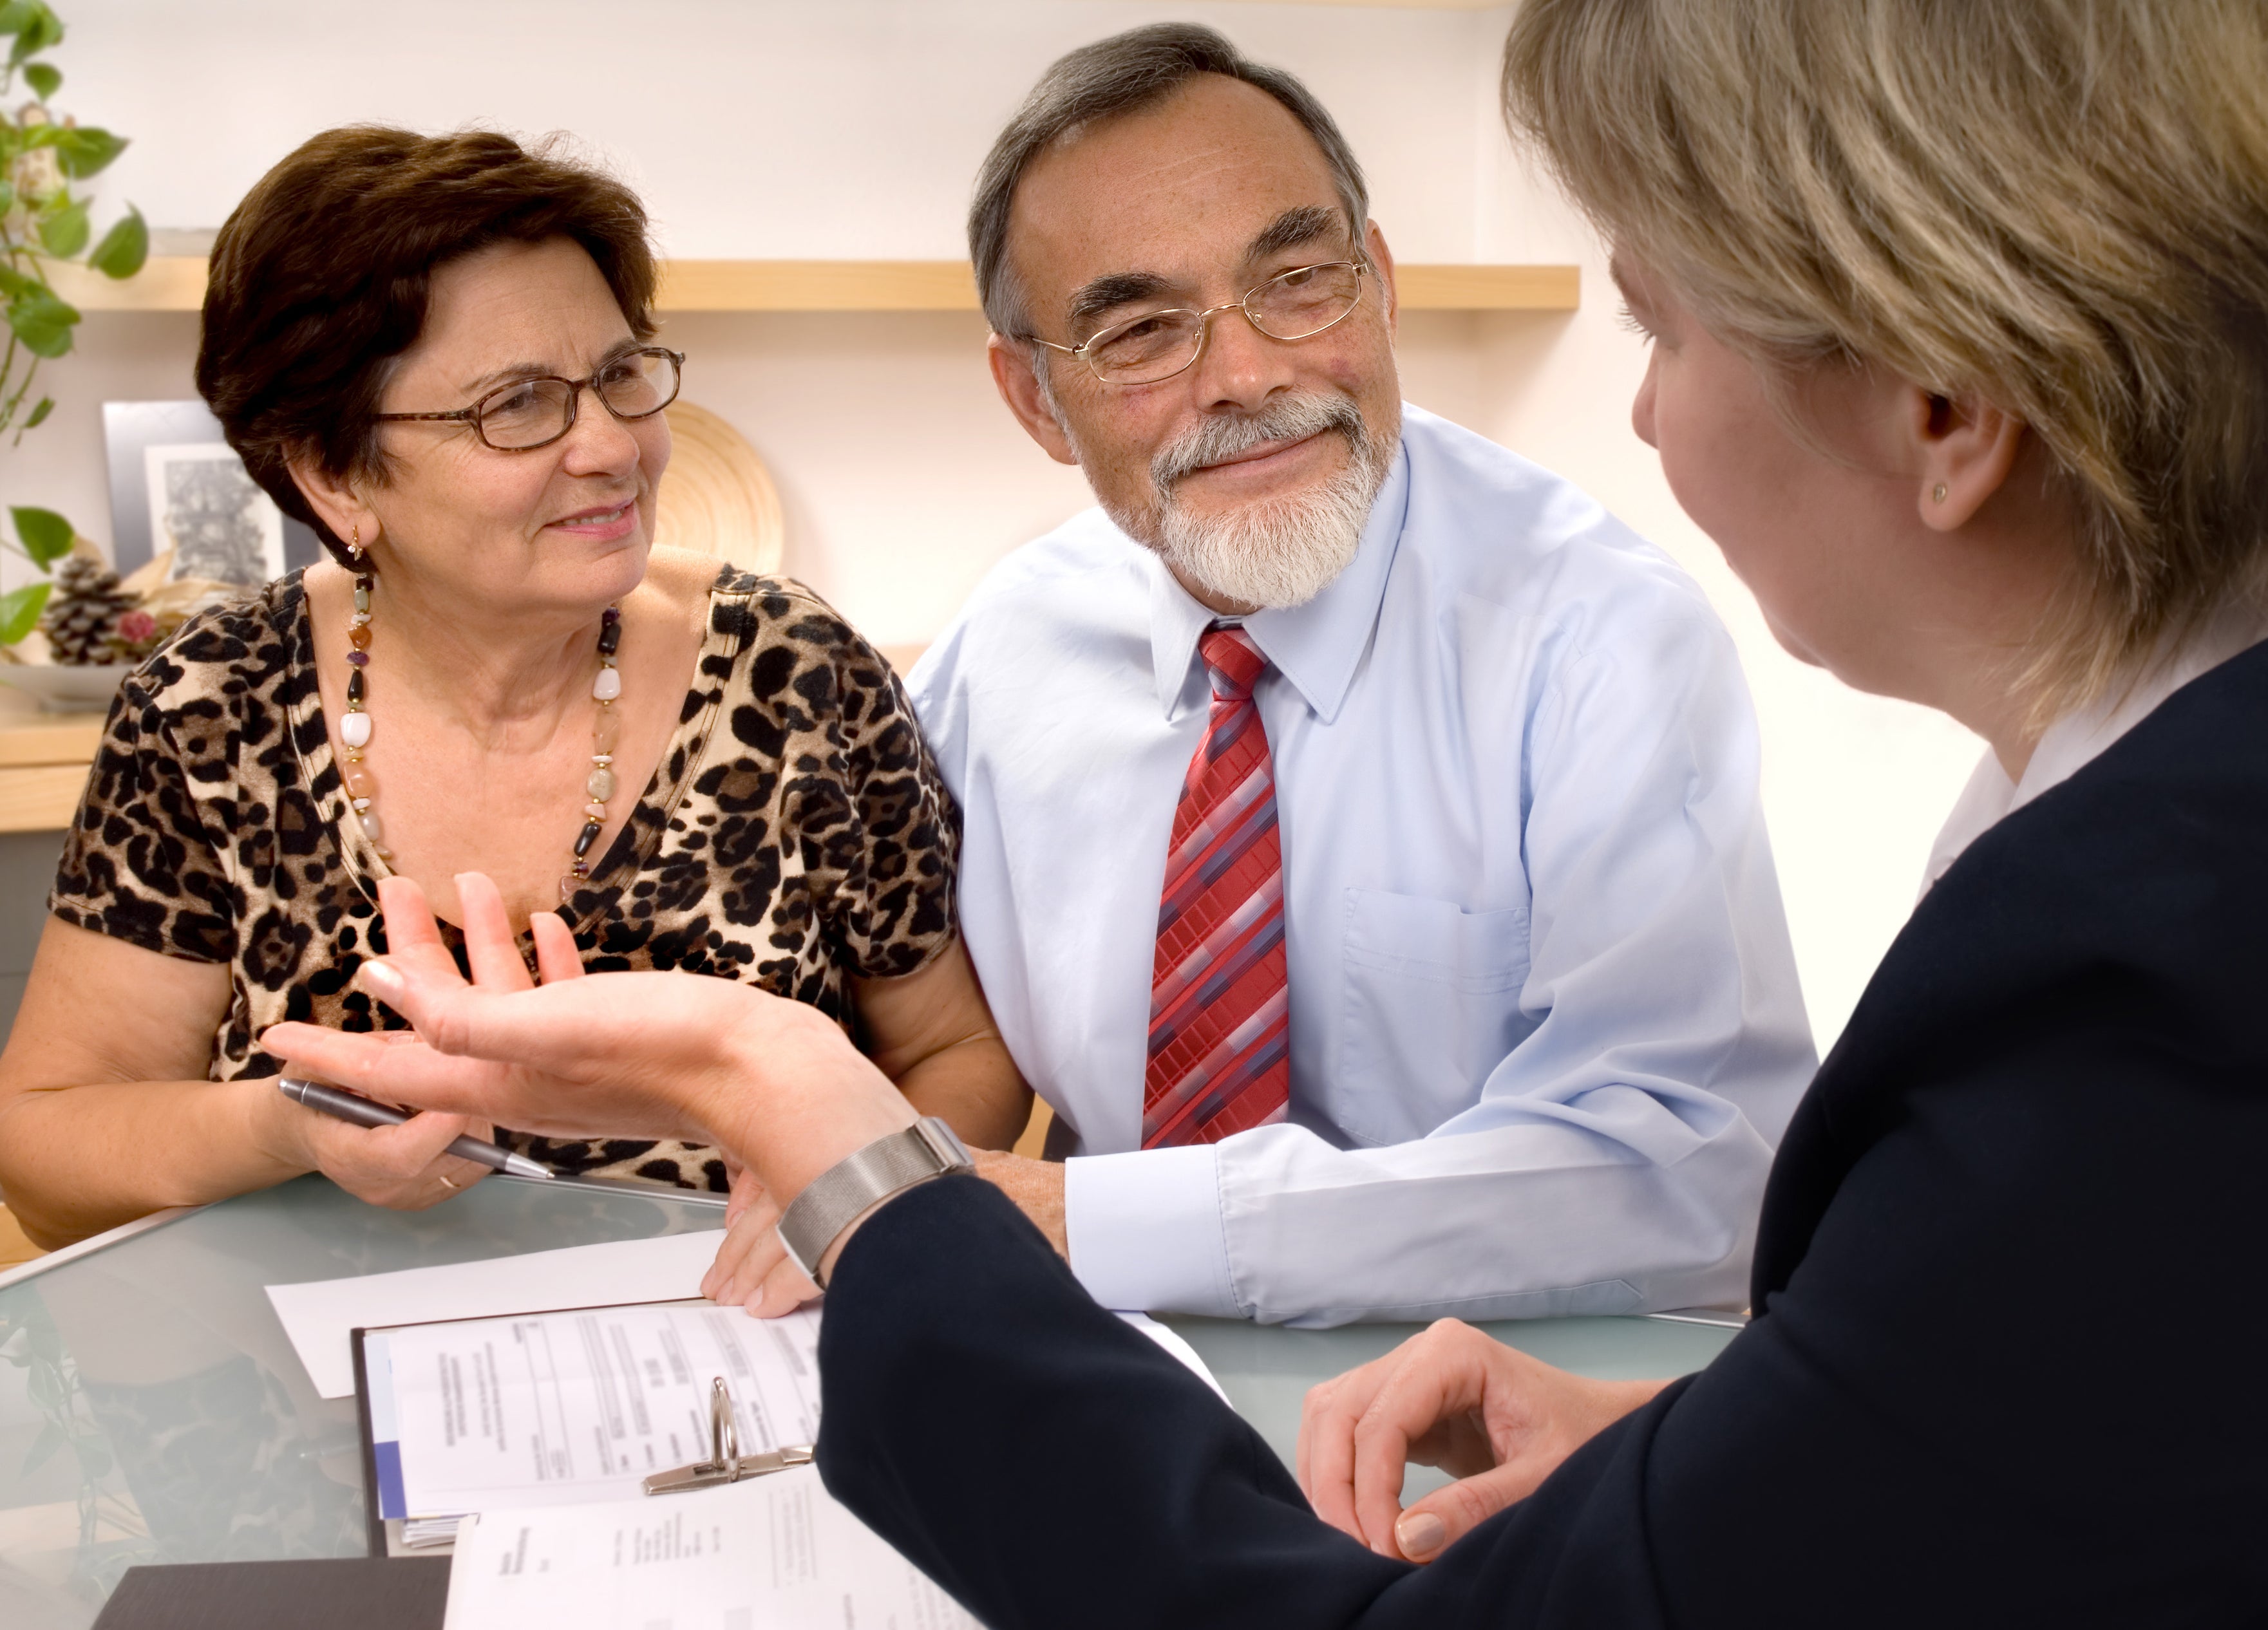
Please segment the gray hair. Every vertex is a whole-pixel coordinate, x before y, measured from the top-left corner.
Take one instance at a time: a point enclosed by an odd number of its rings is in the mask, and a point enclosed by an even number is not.
[[[1050,65],[999,136],[980,170],[968,217],[968,239],[983,307],[993,332],[1008,336],[1021,335],[1029,322],[1025,297],[1009,265],[1005,239],[1014,193],[1027,166],[1049,149],[1093,123],[1146,109],[1199,75],[1216,74],[1255,86],[1281,104],[1316,143],[1325,158],[1352,232],[1359,238],[1368,220],[1366,188],[1359,163],[1333,119],[1305,85],[1285,70],[1252,62],[1219,33],[1195,24],[1165,23],[1135,28],[1073,50]]]

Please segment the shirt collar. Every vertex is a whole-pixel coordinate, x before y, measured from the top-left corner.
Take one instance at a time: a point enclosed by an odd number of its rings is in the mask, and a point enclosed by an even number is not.
[[[2219,613],[2179,651],[2149,667],[2135,683],[2088,708],[2057,718],[2042,734],[2020,779],[2011,780],[1989,749],[1972,775],[1932,849],[1922,889],[1925,893],[1976,839],[1997,822],[2074,775],[2183,687],[2268,636],[2268,620],[2248,606],[2232,606]]]
[[[1245,618],[1243,625],[1274,667],[1297,689],[1312,711],[1326,724],[1335,719],[1376,622],[1409,507],[1409,457],[1406,445],[1397,445],[1391,467],[1371,510],[1353,561],[1320,594],[1300,606],[1263,610]],[[1153,553],[1150,556],[1153,672],[1160,706],[1172,718],[1186,687],[1198,639],[1219,617],[1188,593]]]

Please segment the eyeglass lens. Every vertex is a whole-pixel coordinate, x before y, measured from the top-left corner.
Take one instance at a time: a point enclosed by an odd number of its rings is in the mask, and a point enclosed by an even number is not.
[[[1151,312],[1098,333],[1087,341],[1083,354],[1103,383],[1143,384],[1168,377],[1190,364],[1203,341],[1203,326],[1198,313],[1189,309]],[[1289,270],[1249,292],[1241,305],[1259,331],[1283,341],[1307,338],[1344,319],[1360,301],[1361,276],[1354,263],[1336,263]]]
[[[521,450],[544,444],[564,435],[572,422],[577,390],[566,381],[546,378],[504,385],[482,400],[475,411],[481,438],[499,450]],[[628,420],[649,416],[674,400],[679,385],[676,363],[666,350],[653,349],[628,353],[608,364],[591,383],[607,408],[618,418]]]

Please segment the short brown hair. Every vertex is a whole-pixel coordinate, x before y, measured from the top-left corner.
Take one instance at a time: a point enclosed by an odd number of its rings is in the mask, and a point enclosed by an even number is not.
[[[2059,614],[2036,633],[2017,679],[2045,715],[2093,697],[2232,598],[2258,593],[2268,567],[2268,8],[2255,0],[1528,0],[1508,37],[1502,81],[1507,114],[1608,237],[1667,280],[1710,329],[1762,361],[1798,365],[1833,356],[1878,363],[1939,394],[1973,392],[2022,420],[2043,444],[2082,518],[2078,578]]]
[[[656,272],[643,205],[627,187],[586,165],[488,131],[429,136],[385,126],[345,126],[310,138],[258,181],[220,230],[212,257],[195,382],[251,474],[286,513],[309,524],[335,557],[347,559],[345,547],[315,515],[291,476],[287,460],[302,456],[330,474],[382,480],[386,472],[374,416],[393,361],[415,342],[424,326],[432,274],[442,265],[498,243],[571,239],[590,253],[637,338],[651,338]]]

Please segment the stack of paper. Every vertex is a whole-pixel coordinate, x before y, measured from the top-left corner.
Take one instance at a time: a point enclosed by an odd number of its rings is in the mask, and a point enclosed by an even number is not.
[[[528,1511],[495,1511],[467,1523],[460,1536],[450,1581],[446,1630],[618,1630],[622,1626],[690,1630],[976,1630],[976,1621],[826,1493],[814,1472],[806,1468],[689,1494]]]
[[[699,1301],[631,1305],[406,1326],[369,1333],[364,1340],[366,1402],[381,1516],[422,1520],[493,1509],[639,1497],[644,1477],[709,1457],[712,1382],[725,1381],[743,1455],[815,1442],[819,1424],[818,1311],[807,1310],[775,1320],[753,1320],[740,1310]]]
[[[279,1315],[324,1397],[356,1391],[352,1331],[362,1330],[362,1401],[369,1437],[372,1508],[391,1527],[390,1545],[456,1542],[447,1621],[451,1630],[642,1626],[645,1630],[759,1630],[759,1626],[879,1626],[892,1630],[961,1630],[975,1622],[828,1494],[808,1467],[681,1494],[643,1495],[645,1476],[710,1458],[713,1383],[725,1381],[742,1456],[817,1441],[819,1308],[764,1321],[694,1297],[722,1235],[706,1232],[269,1289]],[[1197,1355],[1179,1336],[1138,1314],[1123,1316],[1216,1388]]]

